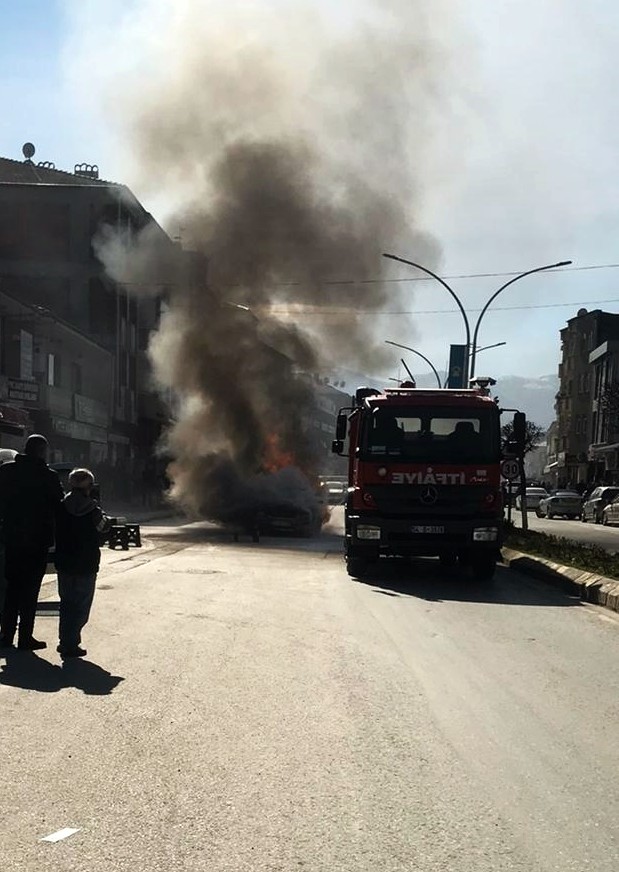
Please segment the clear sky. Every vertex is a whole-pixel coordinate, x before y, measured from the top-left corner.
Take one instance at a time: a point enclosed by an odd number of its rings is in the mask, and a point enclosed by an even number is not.
[[[619,77],[619,5],[612,0],[468,0],[460,5],[460,26],[444,45],[463,82],[453,111],[437,131],[436,158],[424,195],[424,226],[438,238],[443,249],[442,272],[446,275],[524,270],[545,263],[572,258],[578,266],[618,263],[619,206],[618,185],[619,124],[614,106]],[[113,41],[113,11],[133,5],[115,0],[0,0],[0,155],[20,159],[23,141],[35,142],[37,160],[53,160],[59,168],[71,169],[76,162],[99,163],[103,176],[124,182],[123,141],[111,133],[101,108],[99,59],[93,56],[92,87],[87,63],[75,68],[69,56],[86,21],[89,37]],[[619,269],[603,269],[526,279],[507,292],[485,319],[481,344],[506,341],[507,347],[486,353],[483,368],[493,374],[543,375],[557,370],[559,328],[581,305],[619,311]],[[447,294],[437,286],[417,282],[408,286],[415,327],[414,345],[442,367],[448,343],[463,339],[459,314],[423,314],[429,310],[453,308]],[[468,309],[479,308],[502,278],[453,279]],[[402,336],[400,315],[381,316],[378,327],[385,337]],[[392,277],[407,277],[406,268],[393,268]]]

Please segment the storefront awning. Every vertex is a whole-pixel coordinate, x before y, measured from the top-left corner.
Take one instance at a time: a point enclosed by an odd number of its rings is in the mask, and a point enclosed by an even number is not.
[[[619,450],[619,443],[611,443],[613,444],[608,444],[590,445],[589,452],[591,456],[596,456],[596,455]]]
[[[12,427],[23,428],[27,427],[30,422],[30,418],[28,412],[25,410],[4,405],[0,405],[0,425],[7,425]]]

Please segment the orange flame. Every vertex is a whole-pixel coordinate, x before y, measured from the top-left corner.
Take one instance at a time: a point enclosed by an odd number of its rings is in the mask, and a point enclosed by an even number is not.
[[[280,438],[277,433],[267,434],[265,441],[265,448],[263,462],[263,468],[266,472],[273,473],[278,471],[295,465],[295,457],[293,452],[282,450],[280,443]]]

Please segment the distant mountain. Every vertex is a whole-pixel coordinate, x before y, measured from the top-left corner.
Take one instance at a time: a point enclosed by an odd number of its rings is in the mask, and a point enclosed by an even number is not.
[[[500,406],[505,407],[516,408],[525,412],[530,420],[545,428],[549,427],[555,417],[554,406],[555,396],[559,390],[559,380],[557,375],[547,375],[536,378],[527,378],[519,376],[503,376],[498,378],[494,391],[499,398]]]

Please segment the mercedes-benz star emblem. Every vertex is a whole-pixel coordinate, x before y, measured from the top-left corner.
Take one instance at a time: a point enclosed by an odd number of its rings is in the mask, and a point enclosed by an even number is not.
[[[420,498],[421,502],[426,505],[432,505],[436,503],[438,498],[438,492],[436,488],[432,486],[426,486],[422,489]]]

